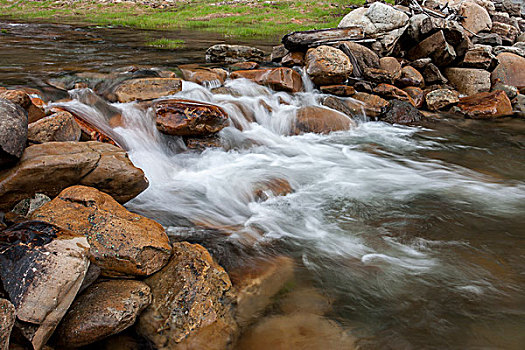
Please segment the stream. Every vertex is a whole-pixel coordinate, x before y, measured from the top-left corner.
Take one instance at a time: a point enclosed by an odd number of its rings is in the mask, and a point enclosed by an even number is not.
[[[312,287],[332,302],[326,315],[352,336],[361,349],[523,349],[525,342],[525,120],[508,118],[491,121],[470,120],[446,115],[413,128],[372,121],[365,115],[354,116],[358,123],[352,130],[325,135],[309,134],[288,137],[295,111],[301,106],[318,105],[322,94],[312,89],[295,95],[274,91],[245,80],[228,80],[224,85],[236,92],[236,96],[210,93],[210,89],[186,81],[176,97],[208,102],[221,106],[243,130],[230,126],[219,132],[222,148],[209,148],[201,152],[187,150],[181,140],[158,133],[151,113],[132,103],[111,105],[121,111],[123,124],[113,128],[103,110],[87,104],[93,92],[87,88],[61,92],[45,83],[50,79],[61,79],[78,72],[109,72],[135,64],[170,69],[184,63],[204,63],[204,49],[219,42],[240,43],[219,35],[197,32],[163,32],[0,21],[0,84],[4,87],[40,87],[50,99],[69,95],[73,100],[54,104],[73,110],[123,142],[133,163],[144,171],[151,185],[147,190],[126,204],[127,208],[161,222],[173,239],[203,243],[225,267],[248,262],[255,257],[281,255],[292,257],[295,263],[296,285]],[[286,196],[273,196],[262,202],[252,195],[257,184],[285,178],[294,190]],[[175,50],[161,50],[146,46],[145,42],[162,37],[183,39],[186,46]],[[269,52],[277,40],[243,42]],[[248,110],[257,121],[250,123],[245,117]]]

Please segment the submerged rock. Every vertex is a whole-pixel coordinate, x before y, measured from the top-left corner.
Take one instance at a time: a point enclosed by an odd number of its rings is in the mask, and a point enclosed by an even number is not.
[[[57,345],[62,347],[75,348],[90,344],[122,331],[134,324],[138,316],[151,302],[151,292],[149,286],[142,282],[131,280],[110,280],[99,282],[91,286],[80,295],[71,306],[56,333]]]
[[[167,236],[162,226],[156,222],[140,215],[129,212],[108,195],[93,188],[82,186],[73,186],[64,190],[54,199],[33,213],[32,218],[48,222],[84,235],[87,239],[90,246],[90,256],[93,262],[101,268],[102,275],[109,276],[148,276],[162,268],[167,262],[171,253],[171,247]]]
[[[346,115],[340,112],[326,108],[314,106],[307,106],[299,109],[296,114],[296,118],[291,131],[295,134],[314,132],[312,133],[328,133],[334,131],[338,131],[347,130],[356,125],[355,122]]]
[[[513,114],[511,102],[503,90],[497,90],[492,92],[484,92],[476,94],[472,96],[461,98],[457,106],[460,112],[473,119],[486,119],[511,115]]]
[[[126,80],[115,88],[114,94],[118,102],[131,102],[137,100],[150,100],[174,94],[182,90],[182,81],[177,78],[142,78],[136,79]]]
[[[22,155],[26,144],[28,123],[26,112],[18,105],[4,99],[0,99],[0,169],[9,165],[17,161]]]
[[[264,201],[274,196],[284,196],[293,192],[293,190],[290,184],[286,179],[275,178],[259,183],[255,186],[254,193],[255,198],[260,201]]]
[[[153,296],[153,302],[142,314],[137,325],[138,332],[152,342],[157,349],[191,349],[222,350],[230,347],[237,337],[238,327],[234,319],[232,306],[233,298],[230,291],[232,287],[230,279],[224,269],[217,264],[203,246],[183,242],[174,244],[173,250],[174,254],[168,265],[145,281],[151,288]]]
[[[245,78],[253,81],[259,84],[268,86],[276,91],[297,92],[303,91],[303,86],[302,79],[299,73],[297,73],[294,69],[281,67],[283,68],[264,69],[248,70],[244,70],[233,72],[230,76],[231,79]]]
[[[305,59],[305,68],[312,81],[317,85],[329,85],[342,83],[349,77],[352,72],[353,68],[349,58],[341,50],[328,46],[323,45],[316,48],[309,49],[306,54]]]
[[[9,350],[9,341],[12,329],[15,322],[16,316],[16,311],[14,306],[8,300],[0,298],[0,350]]]
[[[16,309],[17,319],[35,325],[26,335],[35,349],[41,349],[45,344],[68,309],[76,295],[88,270],[89,265],[88,252],[89,246],[85,237],[47,223],[36,221],[29,221],[13,226],[3,231],[0,235],[0,245],[2,252],[0,256],[0,276],[5,290]]]
[[[206,54],[206,61],[213,63],[232,63],[248,61],[261,61],[264,57],[265,53],[261,50],[253,47],[238,45],[216,44],[207,49]]]

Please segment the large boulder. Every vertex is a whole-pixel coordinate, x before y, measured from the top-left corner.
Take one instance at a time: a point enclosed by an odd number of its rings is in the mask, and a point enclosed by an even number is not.
[[[521,87],[525,86],[525,58],[511,53],[501,53],[496,57],[499,63],[491,75],[492,84],[496,83],[497,78],[502,83],[507,85],[511,85]]]
[[[149,286],[142,282],[131,280],[109,280],[95,283],[89,287],[77,298],[68,311],[56,332],[57,345],[69,348],[75,348],[87,345],[122,331],[134,324],[138,316],[151,302],[152,297]]]
[[[12,329],[15,322],[16,316],[16,311],[14,306],[8,300],[0,298],[0,350],[9,350],[9,341]]]
[[[66,112],[58,112],[28,125],[28,141],[32,143],[42,143],[56,141],[58,142],[63,141],[79,141],[81,134],[81,128],[70,113]]]
[[[476,94],[480,92],[485,92],[490,90],[491,85],[490,76],[491,74],[487,71],[481,69],[463,68],[458,68],[454,67],[445,69],[445,74],[449,81],[461,94],[470,95]]]
[[[334,131],[348,130],[353,126],[355,126],[355,122],[346,115],[338,111],[316,106],[306,106],[297,110],[295,120],[292,129],[292,133],[296,134],[313,132],[314,133],[328,133]]]
[[[150,100],[174,94],[182,90],[182,81],[177,78],[141,78],[137,79],[133,79],[127,80],[117,86],[114,91],[114,96],[118,102],[131,102],[137,100]]]
[[[432,61],[438,66],[446,66],[456,59],[456,53],[453,46],[446,41],[443,31],[438,31],[422,41],[407,52],[407,57],[412,60],[428,57],[432,58]]]
[[[259,49],[253,47],[238,45],[217,44],[207,49],[206,54],[206,61],[213,63],[233,63],[247,61],[262,61],[265,55],[263,51]]]
[[[83,282],[89,266],[88,252],[89,246],[86,238],[71,231],[38,221],[28,221],[23,223],[12,226],[0,233],[0,244],[2,252],[0,256],[0,276],[4,288],[15,307],[17,318],[22,321],[35,325],[30,333],[26,333],[27,338],[37,350],[43,347],[70,306]]]
[[[460,112],[473,119],[486,119],[512,115],[513,112],[511,102],[503,90],[497,90],[492,92],[484,92],[476,94],[472,96],[461,98],[457,106]]]
[[[462,26],[475,34],[476,34],[482,31],[489,31],[492,27],[492,21],[490,16],[486,9],[472,1],[465,1],[460,5],[459,10],[459,15],[464,17],[461,21]]]
[[[328,46],[323,45],[316,48],[309,49],[306,54],[305,59],[305,64],[306,72],[314,83],[319,86],[324,85],[329,85],[343,83],[350,75],[352,73],[353,67],[348,56],[344,54],[341,50]]]
[[[31,197],[36,193],[42,193],[52,198],[67,187],[78,184],[95,187],[109,194],[119,202],[123,203],[133,198],[147,188],[148,183],[142,170],[133,166],[124,150],[112,145],[96,142],[49,142],[28,147],[17,165],[13,168],[0,173],[0,209],[9,209],[22,199]]]
[[[93,188],[82,186],[73,186],[64,190],[54,199],[37,210],[32,215],[33,219],[48,222],[84,235],[87,239],[90,247],[89,251],[92,261],[102,269],[101,274],[107,276],[148,276],[162,268],[167,262],[171,253],[171,247],[167,236],[163,227],[153,220],[128,211],[110,196]]]
[[[0,99],[0,169],[17,161],[21,157],[25,147],[27,138],[28,122],[26,112],[19,106],[5,99]]]
[[[218,132],[228,125],[229,119],[227,113],[221,108],[215,105],[197,101],[178,99],[170,99],[157,102],[152,107],[155,114],[157,129],[163,133],[171,135],[182,136],[206,136]]]
[[[139,333],[151,341],[157,349],[193,349],[222,350],[231,346],[238,334],[238,327],[234,319],[232,303],[234,298],[231,292],[232,285],[227,273],[213,259],[206,249],[199,245],[182,242],[174,244],[173,250],[174,254],[168,265],[158,272],[144,281],[150,286],[153,296],[152,304],[145,310],[139,318],[137,329]]]
[[[416,123],[422,119],[423,115],[411,104],[407,102],[398,100],[392,100],[388,105],[385,110],[385,111],[380,117],[381,120],[389,123],[396,124],[411,124]]]
[[[290,68],[281,67],[281,68],[266,69],[244,70],[233,72],[230,76],[231,79],[245,78],[253,81],[259,84],[268,86],[276,91],[299,92],[303,90],[303,85],[301,75],[294,70]]]

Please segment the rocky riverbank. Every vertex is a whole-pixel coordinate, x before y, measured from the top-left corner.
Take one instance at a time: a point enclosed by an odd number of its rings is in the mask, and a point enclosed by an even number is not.
[[[286,295],[286,303],[274,298],[293,279],[294,263],[289,257],[279,256],[262,261],[220,266],[221,257],[211,255],[204,247],[168,237],[164,227],[150,218],[128,211],[123,205],[149,187],[142,170],[134,166],[126,154],[127,140],[91,122],[79,109],[43,100],[38,89],[0,89],[0,227],[0,305],[0,347],[43,348],[83,347],[92,344],[108,347],[127,338],[121,332],[133,330],[156,349],[269,349],[277,337],[286,348],[353,348],[353,338],[335,322],[323,316],[329,301],[309,286]],[[109,126],[125,126],[120,110],[110,102],[131,103],[150,113],[159,132],[176,142],[183,141],[188,151],[199,151],[211,147],[225,147],[217,134],[229,125],[241,130],[257,119],[239,103],[244,119],[234,119],[220,106],[176,97],[186,81],[206,86],[212,94],[234,95],[238,92],[223,85],[227,80],[246,79],[288,94],[298,94],[309,89],[319,89],[322,106],[305,106],[297,110],[289,128],[289,135],[347,130],[353,128],[364,111],[368,118],[399,124],[416,124],[436,120],[443,112],[474,119],[521,118],[525,115],[525,49],[524,22],[520,6],[510,1],[469,0],[456,3],[426,2],[424,7],[415,2],[394,6],[378,3],[357,9],[342,19],[339,29],[291,33],[270,54],[249,46],[215,45],[207,50],[208,65],[183,65],[175,72],[137,67],[109,74],[81,73],[66,81],[49,82],[103,113]],[[290,183],[277,177],[273,182],[261,183],[251,195],[256,202],[294,192]],[[262,317],[268,308],[278,309],[282,314]],[[220,233],[234,228],[206,227]],[[261,100],[259,108],[272,109]],[[284,93],[281,104],[288,104]]]

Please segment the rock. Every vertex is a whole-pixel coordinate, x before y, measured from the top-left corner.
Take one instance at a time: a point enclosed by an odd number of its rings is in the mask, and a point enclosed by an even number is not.
[[[329,85],[342,83],[349,77],[352,72],[353,68],[347,55],[344,54],[341,50],[328,46],[323,45],[309,50],[308,50],[305,57],[305,68],[307,73],[316,85]]]
[[[420,109],[424,106],[425,100],[425,96],[423,91],[420,87],[410,86],[403,89],[412,99],[414,101],[415,105],[416,108]]]
[[[367,116],[375,117],[375,116],[379,115],[388,104],[388,101],[376,95],[360,92],[353,95],[353,99],[360,101],[364,103],[364,110]]]
[[[77,184],[95,187],[108,193],[118,201],[123,203],[135,197],[149,186],[143,171],[133,166],[124,150],[114,146],[97,142],[54,142],[30,146],[25,151],[19,163],[13,168],[0,174],[0,209],[9,209],[22,199],[31,197],[36,193],[42,193],[52,198],[65,188]]]
[[[117,100],[122,103],[135,101],[136,100],[150,100],[174,94],[182,90],[182,81],[177,78],[142,78],[136,79],[127,80],[117,86],[114,92]]]
[[[289,182],[284,179],[275,178],[264,182],[256,184],[254,191],[254,195],[255,199],[259,201],[263,201],[267,200],[271,197],[280,196],[284,196],[293,192],[293,190]]]
[[[345,97],[355,94],[355,88],[351,86],[343,85],[330,85],[328,86],[321,86],[320,89],[322,93]]]
[[[413,86],[420,87],[424,85],[425,81],[423,76],[418,70],[410,66],[406,66],[402,68],[400,77],[396,79],[396,84],[403,86]]]
[[[220,350],[228,348],[235,340],[239,328],[234,320],[232,306],[233,298],[231,291],[232,285],[227,273],[215,262],[207,251],[202,246],[185,242],[174,243],[174,254],[167,266],[152,276],[143,281],[150,286],[153,296],[152,304],[142,314],[139,318],[137,329],[139,333],[151,341],[157,349],[199,349]]]
[[[46,223],[35,221],[28,221],[13,226],[3,231],[0,235],[0,243],[2,251],[0,258],[0,275],[4,288],[15,307],[17,318],[22,321],[32,323],[34,331],[28,334],[28,339],[37,350],[44,346],[73,301],[81,285],[89,266],[89,260],[87,254],[89,247],[86,238],[71,232]]]
[[[22,155],[26,144],[28,123],[26,112],[18,105],[4,99],[0,99],[0,168],[5,167],[17,161]]]
[[[359,44],[352,42],[348,41],[342,43],[339,47],[350,59],[351,63],[353,67],[353,76],[361,77],[365,68],[379,68],[380,63],[377,54],[368,48]]]
[[[282,65],[287,67],[300,66],[304,66],[305,53],[303,52],[290,52],[285,56],[283,57],[281,63]]]
[[[259,49],[252,47],[239,45],[235,45],[217,44],[207,49],[206,54],[206,61],[213,63],[233,63],[247,61],[262,61],[265,55],[264,52]]]
[[[216,135],[212,135],[204,137],[184,137],[183,141],[188,149],[203,151],[209,148],[218,148],[222,147],[221,138]]]
[[[242,335],[237,347],[238,350],[303,350],[326,349],[339,349],[352,350],[356,349],[355,340],[335,323],[321,316],[308,313],[296,313],[288,315],[281,315],[271,316],[263,319]]]
[[[384,107],[388,105],[387,101],[376,95],[360,92],[355,94],[353,98],[342,99],[331,96],[324,98],[321,103],[325,106],[334,109],[352,117],[365,115],[371,117],[377,117],[382,111]]]
[[[412,99],[409,94],[402,90],[392,85],[386,84],[380,84],[374,89],[374,93],[384,98],[389,99],[396,99],[408,102],[415,106],[415,103]]]
[[[283,44],[279,45],[272,48],[271,59],[272,62],[280,62],[282,58],[286,56],[287,55],[289,51],[287,50]]]
[[[353,87],[359,92],[372,93],[373,91],[373,85],[376,85],[371,82],[366,82],[368,81],[360,80],[362,81],[357,81],[353,82]]]
[[[423,116],[414,106],[407,102],[398,100],[392,100],[388,105],[384,113],[380,116],[380,120],[390,123],[401,124],[412,124],[417,122],[421,120]]]
[[[498,80],[496,80],[493,84],[491,90],[492,91],[497,90],[501,90],[505,92],[509,98],[511,100],[512,100],[518,95],[519,91],[517,87],[509,85],[506,85],[502,83]]]
[[[463,26],[463,27],[476,34],[482,31],[489,31],[492,27],[492,23],[491,18],[489,14],[485,8],[479,5],[474,2],[469,1],[465,1],[460,5],[459,10],[459,15],[465,18],[460,22]]]
[[[248,61],[244,62],[238,62],[233,64],[229,66],[230,69],[235,70],[244,70],[257,69],[259,68],[259,64],[257,62],[253,62]],[[304,52],[303,55],[304,57]]]
[[[445,77],[441,72],[437,66],[432,63],[428,63],[424,68],[422,72],[425,82],[426,85],[440,84],[444,84],[448,82],[448,81]]]
[[[57,141],[80,141],[81,131],[80,126],[76,123],[74,118],[69,112],[58,112],[30,124],[28,128],[28,141],[32,143],[41,143]]]
[[[287,293],[283,299],[279,303],[280,310],[286,314],[303,313],[307,313],[321,316],[329,313],[332,309],[331,300],[313,287],[299,287],[293,289],[291,292]]]
[[[516,41],[517,37],[520,33],[520,30],[513,26],[508,24],[498,22],[494,22],[491,31],[491,33],[495,33],[499,35],[502,39],[502,44],[507,45],[511,45]]]
[[[401,75],[401,69],[402,69],[401,65],[396,58],[392,57],[382,57],[380,60],[380,69],[387,71],[393,80],[398,79]]]
[[[62,347],[73,348],[84,346],[118,333],[134,324],[138,316],[151,302],[151,292],[149,286],[142,282],[131,280],[111,280],[99,282],[91,286],[75,300],[62,322],[56,333],[57,345]]]
[[[460,112],[473,119],[486,119],[512,115],[513,112],[511,103],[505,92],[499,90],[491,92],[483,92],[467,97],[461,98],[457,106]]]
[[[439,31],[425,39],[407,52],[407,57],[412,60],[428,57],[432,58],[433,63],[439,66],[446,66],[456,59],[456,53],[454,49],[445,39],[443,31]]]
[[[249,325],[253,321],[260,317],[264,310],[272,303],[272,298],[293,278],[294,263],[292,259],[283,256],[279,256],[268,260],[258,261],[252,264],[248,267],[240,268],[230,272],[230,276],[237,295],[237,299],[236,320],[241,327]]]
[[[457,92],[451,90],[445,89],[438,89],[428,93],[425,97],[427,106],[429,110],[435,111],[449,107],[459,102],[459,97]]]
[[[468,50],[465,56],[461,65],[466,68],[478,68],[488,70],[488,68],[492,66],[495,61],[495,57],[492,53],[492,47],[488,45],[475,45],[474,47]]]
[[[375,68],[365,68],[363,74],[364,78],[371,82],[378,83],[392,83],[392,77],[389,72],[383,69]]]
[[[168,238],[162,226],[156,222],[140,215],[129,212],[108,195],[93,188],[82,186],[73,186],[64,190],[54,199],[33,213],[32,218],[55,224],[86,236],[90,246],[90,256],[92,261],[102,269],[102,275],[115,277],[124,276],[148,276],[162,268],[170,258],[171,250]]]
[[[12,212],[25,217],[30,215],[36,210],[51,200],[48,196],[40,193],[36,193],[33,198],[26,198],[21,201],[13,208]]]
[[[499,63],[494,70],[491,75],[491,80],[494,84],[498,78],[501,83],[506,85],[510,85],[520,87],[525,86],[525,58],[511,53],[507,53],[503,52],[505,53],[501,53],[496,57]]]
[[[230,76],[231,79],[245,78],[262,85],[266,85],[277,91],[295,92],[299,92],[303,90],[302,78],[296,71],[290,68],[276,68],[272,69],[245,70],[233,72]]]
[[[222,85],[225,80],[225,76],[216,71],[212,69],[203,67],[191,68],[187,68],[183,66],[179,66],[184,80],[193,82],[202,85],[217,82]]]
[[[495,33],[480,33],[475,37],[473,37],[472,42],[474,44],[480,44],[484,45],[497,46],[502,45],[502,37]]]
[[[348,116],[340,112],[321,107],[313,106],[308,106],[297,109],[296,118],[292,127],[292,134],[310,133],[309,132],[325,134],[334,131],[338,131],[347,130],[356,125]]]
[[[163,133],[171,135],[182,136],[206,136],[218,132],[228,125],[229,118],[225,111],[218,106],[202,102],[180,99],[169,99],[156,102],[152,107],[155,114],[157,129]]]
[[[494,54],[497,55],[504,52],[510,53],[523,57],[525,57],[525,43],[520,43],[524,45],[520,45],[518,46],[515,44],[516,45],[510,47],[508,46],[498,46],[494,48]],[[523,47],[518,47],[520,46],[522,46]]]
[[[8,300],[0,298],[0,350],[9,350],[9,341],[12,329],[15,322],[16,316],[16,311],[14,306]]]
[[[359,8],[346,15],[339,23],[338,27],[363,26],[366,35],[369,36],[375,34],[388,32],[398,28],[404,27],[410,18],[403,12],[398,10],[391,6],[379,2],[375,2],[368,8]]]
[[[513,103],[515,110],[516,115],[522,118],[525,118],[525,95],[521,94],[518,94],[516,98],[513,101]]]
[[[472,95],[481,92],[489,91],[491,86],[490,77],[490,73],[484,70],[468,68],[445,68],[445,74],[450,82],[461,94]]]
[[[411,62],[410,65],[419,71],[422,71],[427,65],[432,64],[432,59],[430,58],[421,58]]]
[[[15,104],[20,106],[23,109],[27,111],[27,110],[32,103],[31,99],[28,94],[24,91],[20,90],[2,90],[4,91],[0,91],[0,99],[5,99]]]

